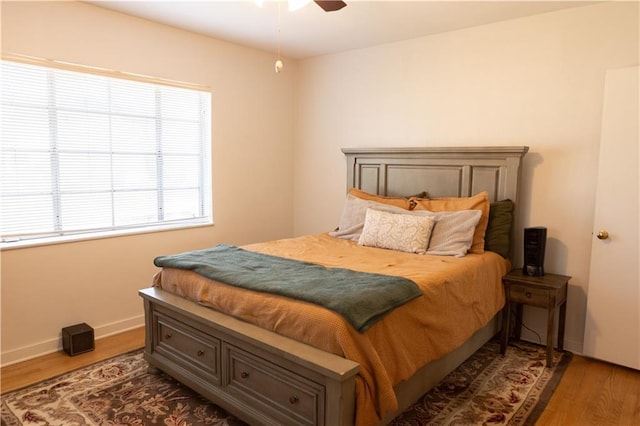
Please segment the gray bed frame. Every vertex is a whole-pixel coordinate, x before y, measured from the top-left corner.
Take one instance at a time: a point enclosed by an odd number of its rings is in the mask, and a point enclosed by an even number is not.
[[[145,357],[151,367],[165,372],[249,424],[350,425],[354,423],[355,405],[354,398],[355,380],[359,367],[357,363],[288,338],[202,306],[157,288],[147,288],[139,292],[144,301],[146,330]],[[529,147],[374,148],[370,149],[351,148],[343,149],[347,162],[347,186],[382,195],[399,196],[427,191],[430,197],[456,196],[465,197],[487,190],[491,201],[509,198],[517,204],[522,159]],[[410,378],[395,387],[399,405],[398,410],[384,418],[381,424],[386,424],[430,389],[498,332],[500,323],[497,316],[453,352],[424,366]]]

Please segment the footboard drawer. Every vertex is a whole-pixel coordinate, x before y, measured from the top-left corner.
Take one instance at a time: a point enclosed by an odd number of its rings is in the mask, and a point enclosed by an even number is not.
[[[156,332],[154,350],[160,354],[179,363],[185,368],[215,384],[220,384],[220,341],[214,337],[203,333],[181,322],[159,313],[155,311],[154,318]]]
[[[325,393],[325,388],[321,385],[244,350],[231,345],[223,344],[224,357],[227,368],[225,374],[224,383],[229,393],[251,405],[260,405],[263,412],[268,412],[270,416],[277,420],[279,424],[306,425],[313,425],[324,424],[323,412]]]

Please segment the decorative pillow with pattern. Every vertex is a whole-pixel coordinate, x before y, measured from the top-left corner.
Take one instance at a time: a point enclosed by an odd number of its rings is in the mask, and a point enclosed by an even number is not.
[[[424,254],[427,249],[434,224],[435,218],[431,216],[392,213],[370,208],[367,210],[363,230],[358,242],[361,245],[388,249],[406,252]]]

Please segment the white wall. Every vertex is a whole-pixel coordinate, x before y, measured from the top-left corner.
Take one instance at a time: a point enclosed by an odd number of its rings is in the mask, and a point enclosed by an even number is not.
[[[370,146],[437,146],[528,145],[531,149],[524,162],[520,212],[516,225],[518,231],[527,226],[547,226],[548,242],[545,267],[547,271],[573,276],[569,288],[565,346],[580,353],[582,346],[589,264],[605,70],[638,64],[639,46],[638,2],[615,2],[582,7],[306,60],[299,63],[294,180],[294,231],[295,235],[324,231],[336,226],[341,212],[345,188],[345,160],[339,148]],[[543,311],[535,308],[525,308],[525,323],[535,328],[545,342],[546,318]],[[537,341],[537,337],[523,331],[524,337]],[[517,242],[520,256],[522,243],[521,239]]]
[[[295,62],[287,61],[287,71],[277,75],[273,72],[273,55],[142,20],[79,2],[2,2],[2,51],[51,59],[207,85],[212,88],[212,146],[214,226],[201,228],[4,251],[1,255],[2,365],[60,348],[60,329],[65,326],[86,322],[95,328],[98,337],[143,324],[142,302],[136,290],[149,286],[156,268],[151,264],[154,256],[207,247],[223,242],[242,244],[291,236],[293,219],[292,178],[292,126]]]

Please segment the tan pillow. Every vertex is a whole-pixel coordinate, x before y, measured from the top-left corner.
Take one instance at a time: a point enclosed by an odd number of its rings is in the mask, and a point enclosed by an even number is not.
[[[412,214],[399,214],[382,211],[368,208],[362,233],[359,239],[358,244],[365,246],[376,247],[406,252],[423,254],[426,252],[435,220],[433,216],[423,216]]]
[[[365,200],[374,201],[380,203],[391,205],[402,208],[406,210],[411,210],[412,203],[411,203],[409,198],[399,197],[390,197],[373,194],[360,190],[356,188],[350,188],[348,191],[349,194],[355,197]]]
[[[472,210],[481,210],[481,215],[480,219],[475,229],[472,244],[469,253],[481,254],[484,253],[484,238],[487,226],[489,216],[490,204],[487,191],[483,191],[471,197],[448,197],[428,199],[412,198],[409,200],[416,203],[415,210],[428,210],[434,212],[449,211]]]

